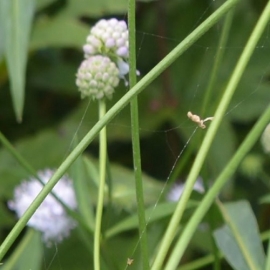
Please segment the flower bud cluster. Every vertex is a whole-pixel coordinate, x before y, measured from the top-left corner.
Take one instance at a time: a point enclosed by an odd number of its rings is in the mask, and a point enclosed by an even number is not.
[[[82,98],[90,96],[94,99],[100,99],[104,97],[111,98],[115,88],[119,83],[119,71],[114,62],[113,62],[107,57],[99,55],[90,57],[82,62],[77,74],[76,84],[79,88]]]
[[[128,58],[128,53],[129,49],[128,44],[128,29],[125,21],[119,21],[114,18],[108,20],[102,19],[96,23],[90,31],[89,35],[87,36],[86,43],[83,48],[85,59],[80,66],[76,76],[76,83],[81,93],[81,98],[90,97],[93,99],[111,98],[114,92],[114,88],[118,86],[120,79],[124,79],[129,70],[129,66],[126,61]]]
[[[92,55],[100,54],[103,55],[109,55],[113,57],[117,57],[128,58],[128,31],[127,26],[125,21],[119,21],[113,17],[112,19],[108,20],[103,19],[98,22],[91,30],[87,38],[87,43],[83,47],[86,59]]]

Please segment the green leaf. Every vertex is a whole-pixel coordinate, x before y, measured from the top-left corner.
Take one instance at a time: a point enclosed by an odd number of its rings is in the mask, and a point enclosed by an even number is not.
[[[61,48],[66,47],[73,47],[81,49],[85,41],[89,31],[89,27],[86,25],[79,22],[79,21],[68,18],[58,17],[52,19],[43,17],[36,22],[33,31],[30,47],[33,49],[43,48],[50,47],[57,47]]]
[[[258,225],[249,203],[245,201],[241,201],[234,203],[227,203],[222,208],[222,212],[227,224],[213,233],[217,244],[232,267],[237,270],[260,270],[264,269],[265,257],[259,235]]]
[[[71,138],[59,133],[54,130],[43,130],[43,131],[33,136],[22,139],[14,145],[17,151],[28,161],[31,166],[37,170],[42,170],[46,168],[56,168],[59,164],[64,158],[67,153],[70,146]],[[24,169],[22,165],[17,163],[14,158],[5,148],[0,148],[0,179],[5,181],[1,181],[0,197],[8,199],[12,196],[13,192],[13,188],[24,179],[28,179],[30,176],[28,172]]]
[[[265,194],[267,195],[262,196],[259,201],[260,204],[270,204],[270,194]]]
[[[118,1],[104,0],[95,1],[83,0],[78,1],[76,0],[69,0],[66,8],[61,14],[61,15],[69,17],[74,17],[89,16],[94,17],[94,16],[98,17],[111,14],[115,14],[126,13],[127,11],[127,7],[128,3],[127,0],[116,0]]]
[[[230,160],[233,155],[235,149],[236,141],[235,135],[232,128],[227,119],[225,119],[219,128],[219,129],[210,149],[207,160],[209,165],[211,168],[213,175],[217,176],[220,172]],[[209,122],[206,124],[211,125]]]
[[[49,66],[36,68],[35,69],[32,74],[33,76],[29,79],[29,83],[36,89],[48,89],[48,91],[52,92],[58,95],[73,96],[78,96],[79,98],[79,93],[75,84],[75,75],[78,68],[75,64],[72,65],[64,60],[63,62],[57,62]]]
[[[170,215],[174,212],[176,207],[176,203],[168,202],[164,203],[162,203],[158,204],[153,210],[153,206],[149,207],[145,212],[146,216],[146,220],[148,224],[166,217]],[[106,237],[111,237],[117,234],[128,230],[135,229],[138,227],[138,216],[136,212],[135,214],[121,221],[111,228],[105,233]],[[190,209],[197,206],[199,202],[193,201],[189,201],[186,210]]]
[[[3,26],[5,55],[11,84],[11,94],[16,117],[18,122],[22,122],[22,118],[24,103],[25,77],[28,48],[28,43],[34,12],[35,0],[2,0],[0,3],[0,17],[2,28]]]
[[[93,210],[89,196],[88,190],[88,186],[87,184],[88,180],[85,173],[84,172],[84,168],[83,157],[79,156],[72,166],[71,169],[71,177],[73,180],[74,188],[76,195],[76,196],[78,203],[78,209],[83,218],[88,225],[91,229],[93,232],[94,230],[95,224],[95,220]],[[74,140],[75,141],[74,146],[74,148],[77,144],[78,142],[77,135]]]
[[[55,0],[37,0],[36,3],[36,9],[39,10],[40,10],[47,7],[48,6],[53,3],[57,1]]]
[[[112,200],[115,206],[131,211],[136,205],[136,191],[134,185],[134,172],[131,170],[119,165],[110,162],[110,166],[112,181]],[[97,198],[98,174],[94,167],[98,168],[98,161],[90,157],[85,155],[83,159],[87,175],[87,179],[89,179],[88,191],[92,201],[95,203]],[[162,183],[158,182],[153,178],[143,173],[144,189],[145,202],[147,206],[148,205],[156,202],[159,196],[163,186]],[[105,199],[106,201],[108,198],[108,186],[106,186],[105,191],[106,192]]]
[[[32,229],[28,229],[27,233],[24,236],[20,243],[13,252],[12,254],[7,261],[4,261],[4,263],[2,267],[1,266],[1,270],[12,270],[17,269],[15,270],[36,269],[40,269],[41,262],[43,254],[43,244],[41,243],[41,239],[40,234]]]

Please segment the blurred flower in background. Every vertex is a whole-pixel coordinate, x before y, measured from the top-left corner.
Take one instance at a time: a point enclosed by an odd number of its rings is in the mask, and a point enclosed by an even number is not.
[[[28,226],[33,228],[42,233],[43,240],[49,247],[52,242],[61,242],[64,238],[69,236],[70,230],[76,226],[76,222],[68,216],[63,206],[50,194],[49,194],[42,203],[28,222]],[[15,188],[13,200],[8,202],[8,207],[12,210],[14,210],[19,218],[21,217],[42,189],[43,185],[35,178],[31,178],[27,181],[23,181],[20,185]],[[77,207],[76,197],[73,188],[71,179],[64,175],[58,182],[53,189],[54,194],[68,207],[73,210]],[[54,173],[54,171],[49,169],[38,172],[38,176],[45,185],[47,183]]]
[[[183,192],[185,185],[184,183],[176,183],[171,189],[167,195],[167,200],[170,201],[175,202],[179,200]],[[201,177],[200,178],[199,176],[194,185],[193,190],[197,191],[199,193],[204,193],[205,190],[203,185],[203,181]]]

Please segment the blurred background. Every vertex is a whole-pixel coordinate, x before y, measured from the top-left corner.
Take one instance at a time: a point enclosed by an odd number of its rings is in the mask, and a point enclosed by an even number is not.
[[[91,0],[41,0],[36,2],[35,14],[30,37],[26,74],[25,99],[22,122],[17,123],[11,99],[9,77],[0,38],[0,125],[1,131],[27,161],[37,170],[58,167],[74,146],[74,138],[79,141],[91,129],[98,119],[98,110],[97,103],[86,99],[82,100],[75,84],[75,75],[83,57],[82,46],[91,27],[101,18],[115,18],[127,21],[127,0],[112,1],[108,0],[97,1]],[[267,0],[243,0],[236,8],[227,41],[224,47],[219,46],[225,20],[220,21],[201,38],[139,95],[139,102],[142,168],[149,183],[148,188],[156,187],[147,204],[152,205],[159,196],[164,182],[169,189],[175,181],[185,181],[206,131],[199,128],[191,139],[196,125],[187,118],[187,112],[191,111],[205,118],[213,115],[236,63],[255,24]],[[242,78],[214,141],[201,173],[206,190],[225,166],[253,125],[270,101],[270,34],[269,27],[261,39]],[[191,32],[225,1],[219,0],[161,0],[149,1],[137,1],[136,20],[137,69],[141,72],[138,80],[146,74]],[[270,164],[269,157],[259,141],[246,158],[221,195],[224,200],[246,199],[251,202],[261,230],[268,228],[270,220],[269,196]],[[132,158],[130,116],[128,107],[119,113],[108,126],[108,157],[119,175],[116,181],[120,181],[125,190],[133,189],[132,174],[133,163]],[[5,148],[0,145],[0,241],[2,241],[15,223],[16,217],[7,207],[7,201],[12,198],[14,187],[30,176],[14,159]],[[42,269],[92,269],[88,264],[88,251],[78,243],[76,232],[72,237],[63,243],[61,247],[43,250],[45,263]],[[132,245],[137,238],[136,230],[132,230],[110,240],[104,250],[119,244],[123,246],[123,250],[110,250],[108,262],[113,260],[114,269],[122,269],[116,261],[122,256],[126,258],[126,247],[128,240]],[[210,240],[199,230],[184,260],[191,260],[210,251]],[[135,199],[128,206],[125,200],[118,199],[114,212],[118,219],[136,212]],[[222,55],[210,97],[206,99],[206,94],[216,57],[221,51]],[[154,226],[150,246],[155,246],[168,221],[166,216],[160,226]],[[112,100],[107,102],[108,109],[128,91],[128,87],[122,82],[115,92]],[[86,153],[95,163],[98,156],[98,141],[96,140],[87,148]],[[76,243],[79,247],[71,257],[67,256]],[[172,167],[177,162],[173,172]],[[57,259],[51,259],[56,255]]]

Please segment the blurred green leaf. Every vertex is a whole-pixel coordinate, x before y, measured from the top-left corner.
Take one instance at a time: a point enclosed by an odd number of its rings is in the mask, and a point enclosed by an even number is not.
[[[6,206],[5,206],[1,204],[0,205],[0,214],[1,226],[10,226],[14,224],[14,219],[11,213]]]
[[[94,215],[93,206],[89,197],[88,187],[87,183],[89,182],[86,173],[84,173],[84,166],[83,159],[82,155],[80,155],[71,167],[71,178],[73,179],[73,183],[77,200],[78,204],[78,209],[81,215],[88,226],[94,231],[95,225],[95,220]],[[77,145],[78,141],[76,136],[73,142],[73,149]]]
[[[41,241],[41,234],[36,231],[32,229],[28,229],[22,240],[21,240],[19,244],[8,259],[8,260],[4,262],[3,266],[0,268],[3,270],[15,270],[36,269],[40,269],[41,261],[42,263],[43,249],[43,245]]]
[[[260,198],[259,202],[262,204],[270,204],[270,194],[266,194],[268,195],[264,195],[264,196]]]
[[[16,117],[18,122],[22,122],[22,118],[24,103],[25,81],[25,77],[28,49],[28,43],[34,14],[35,0],[2,0],[0,3],[0,23],[4,30],[4,37],[5,55],[10,78],[12,99]]]
[[[67,154],[70,146],[71,138],[67,137],[63,134],[50,130],[45,130],[34,136],[23,139],[18,142],[14,146],[19,153],[28,161],[31,166],[37,170],[48,168],[56,168],[61,162]],[[6,149],[0,148],[0,183],[1,181],[0,197],[9,198],[12,196],[14,186],[24,179],[31,177],[19,163],[8,153]]]
[[[269,62],[265,54],[269,46],[268,33],[267,29],[262,36],[254,51],[246,70],[244,73],[242,78],[233,97],[227,113],[227,116],[235,121],[246,122],[254,121],[262,113],[269,103],[269,88],[270,86],[269,81],[270,69]],[[231,72],[239,56],[243,49],[243,47],[249,36],[258,18],[258,14],[256,10],[250,9],[250,5],[245,1],[243,1],[235,17],[231,31],[224,59],[220,73],[220,78],[219,82],[222,82]]]
[[[232,128],[230,124],[227,119],[225,119],[220,126],[216,136],[212,143],[209,153],[207,157],[207,161],[212,171],[212,177],[213,177],[217,176],[226,165],[229,161],[233,155],[236,145],[236,138]],[[209,126],[212,123],[208,123]]]
[[[74,66],[66,62],[60,62],[56,61],[55,65],[51,65],[46,67],[42,67],[33,71],[33,75],[29,80],[32,86],[38,89],[48,89],[48,91],[53,92],[58,95],[73,96],[78,96],[79,99],[79,93],[76,85],[75,84],[75,75],[77,71],[78,67],[74,64]]]
[[[66,238],[60,243],[56,243],[54,247],[49,248],[43,247],[43,267],[38,268],[34,268],[31,270],[46,270],[44,269],[56,270],[63,269],[67,270],[84,269],[92,269],[93,261],[91,254],[92,254],[92,250],[89,250],[88,246],[84,244],[84,242],[80,240],[77,229],[73,229],[67,240]],[[94,243],[91,242],[92,239],[88,236],[84,236],[85,238],[85,243],[87,240],[90,246]],[[103,269],[107,270],[108,268],[103,267],[105,268],[100,269]]]
[[[136,205],[136,198],[134,178],[134,174],[133,170],[124,167],[114,163],[110,163],[110,167],[112,179],[112,202],[118,207],[128,210],[132,210]],[[147,206],[148,205],[154,203],[157,199],[162,189],[163,184],[157,181],[153,178],[143,173],[144,189],[145,202]],[[94,188],[96,180],[95,177],[96,174],[93,169],[93,165],[98,169],[98,161],[94,159],[89,156],[84,156],[84,162],[88,176],[89,181],[93,182],[88,187],[89,191],[89,195],[94,202],[96,202],[97,196],[97,188]],[[106,199],[108,199],[108,188],[107,191]]]
[[[36,0],[36,9],[39,10],[40,10],[46,7],[56,1],[57,0]]]
[[[214,235],[217,244],[232,267],[236,270],[264,270],[265,256],[259,234],[258,226],[255,217],[249,204],[246,200],[233,203],[227,203],[222,207],[227,224],[219,229],[215,230]]]
[[[82,50],[82,47],[85,41],[90,28],[85,24],[73,19],[60,17],[56,17],[52,18],[48,17],[41,17],[35,24],[30,45],[30,48],[34,50],[42,48],[53,47],[58,47],[62,48],[66,47],[73,47]]]
[[[146,220],[148,224],[156,221],[171,215],[174,211],[176,207],[176,203],[168,202],[164,202],[166,203],[159,203],[153,210],[152,206],[145,211],[146,216]],[[111,228],[105,233],[107,237],[111,237],[117,234],[128,230],[135,229],[138,227],[138,216],[136,212],[135,214],[121,221]],[[190,209],[197,206],[198,202],[190,200],[187,206],[186,210]]]
[[[80,0],[79,2],[76,0],[69,0],[67,5],[66,7],[61,13],[62,16],[71,17],[79,17],[86,16],[95,17],[104,16],[104,14],[117,14],[126,13],[127,11],[128,0],[119,0],[115,1],[107,0],[101,0],[97,1],[91,0]]]

